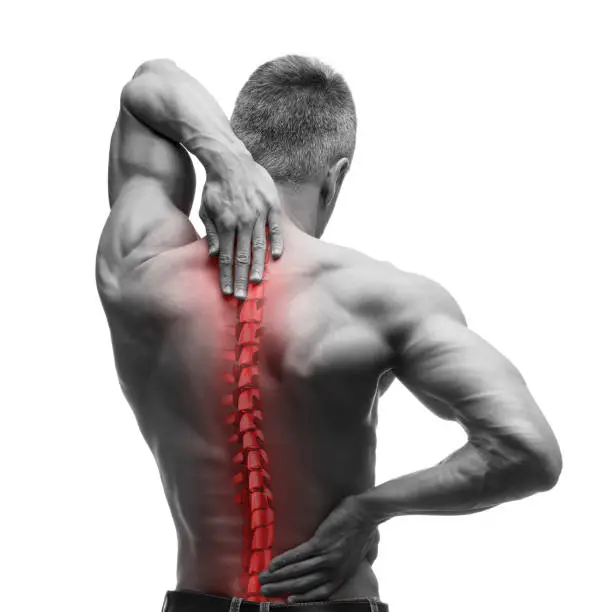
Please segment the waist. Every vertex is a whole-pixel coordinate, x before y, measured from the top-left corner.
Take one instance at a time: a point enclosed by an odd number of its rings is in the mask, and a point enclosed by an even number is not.
[[[233,559],[233,556],[217,555],[209,551],[207,555],[204,555],[196,560],[179,555],[178,559],[176,592],[203,594],[212,594],[223,597],[237,597],[242,596],[243,588],[240,578],[240,557]],[[352,575],[334,592],[328,597],[328,601],[358,600],[379,599],[379,585],[372,566],[367,560],[363,560]]]
[[[268,610],[274,610],[292,612],[389,612],[388,605],[375,597],[346,598],[323,601],[307,602],[292,604],[282,604],[270,602],[257,602],[249,601],[236,597],[228,597],[192,590],[182,589],[167,591],[163,605],[162,612],[256,612]]]

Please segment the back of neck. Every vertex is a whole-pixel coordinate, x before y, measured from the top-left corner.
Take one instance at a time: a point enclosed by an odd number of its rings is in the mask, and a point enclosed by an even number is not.
[[[279,195],[283,217],[283,222],[290,232],[294,230],[302,232],[312,236],[316,236],[318,216],[318,209],[320,190],[319,186],[310,183],[306,183],[296,187],[281,183],[276,183],[277,190]]]

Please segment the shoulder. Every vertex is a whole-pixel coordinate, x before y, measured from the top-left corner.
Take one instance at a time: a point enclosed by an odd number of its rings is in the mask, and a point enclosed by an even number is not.
[[[420,274],[404,271],[388,261],[377,260],[355,251],[345,253],[340,266],[327,276],[326,282],[337,304],[366,325],[384,341],[394,351],[400,347],[405,346],[426,330],[436,329],[442,324],[466,327],[467,323],[464,314],[457,301],[447,288],[435,280]]]
[[[335,265],[328,276],[327,282],[335,296],[344,306],[361,314],[383,319],[394,318],[398,316],[418,318],[433,314],[443,314],[465,321],[464,316],[457,302],[448,289],[435,280],[420,274],[402,270],[389,261],[378,260],[353,249],[339,247],[334,253]]]
[[[129,314],[168,315],[174,316],[190,310],[194,302],[202,303],[204,297],[211,293],[211,288],[218,286],[218,276],[215,258],[209,258],[207,241],[202,239],[177,248],[170,249],[149,258],[133,260],[126,258],[121,265],[110,268],[104,257],[97,258],[96,275],[98,293],[103,305],[107,310]]]

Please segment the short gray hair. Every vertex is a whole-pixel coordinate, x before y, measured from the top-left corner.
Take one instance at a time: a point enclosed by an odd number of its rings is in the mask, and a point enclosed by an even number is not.
[[[334,163],[345,156],[351,161],[355,148],[357,119],[352,95],[343,77],[318,59],[294,55],[288,55],[265,63],[255,70],[239,93],[231,120],[232,129],[245,145],[255,160],[267,170],[275,181],[294,183],[304,182],[324,172]]]

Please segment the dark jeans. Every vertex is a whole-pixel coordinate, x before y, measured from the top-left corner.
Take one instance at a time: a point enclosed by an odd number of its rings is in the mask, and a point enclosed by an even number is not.
[[[324,602],[308,602],[289,604],[281,604],[266,602],[257,603],[244,600],[238,597],[223,597],[185,590],[167,591],[163,605],[162,612],[258,612],[262,611],[295,612],[390,612],[387,604],[371,598],[337,600]]]

